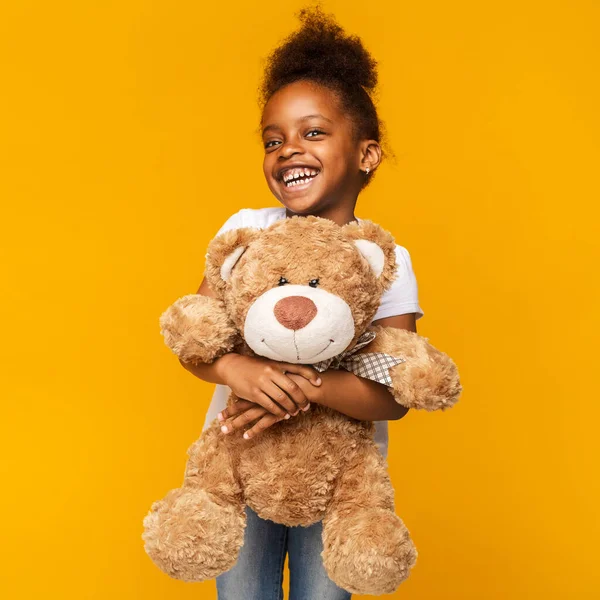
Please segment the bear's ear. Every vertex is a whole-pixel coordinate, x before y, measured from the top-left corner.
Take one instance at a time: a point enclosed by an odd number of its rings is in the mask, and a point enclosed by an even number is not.
[[[383,271],[385,264],[385,256],[383,251],[377,243],[364,239],[355,239],[353,242],[363,256],[367,261],[376,277],[379,278]]]
[[[380,284],[382,293],[388,289],[396,276],[396,246],[393,236],[376,223],[368,220],[361,220],[361,222],[351,222],[341,227],[343,236],[354,244],[368,264]]]
[[[207,278],[211,288],[221,296],[231,276],[233,269],[249,245],[251,243],[260,236],[260,229],[245,227],[227,231],[216,237],[209,243],[205,257],[206,261],[205,275]]]

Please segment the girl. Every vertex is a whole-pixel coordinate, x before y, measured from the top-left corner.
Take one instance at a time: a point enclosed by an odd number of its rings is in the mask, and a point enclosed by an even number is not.
[[[261,129],[264,148],[263,172],[271,192],[283,206],[279,208],[243,209],[231,216],[216,234],[238,227],[266,227],[278,219],[299,215],[315,215],[333,220],[340,226],[358,219],[353,214],[359,192],[369,183],[381,161],[380,122],[370,94],[377,82],[376,64],[357,37],[348,35],[318,7],[299,11],[302,27],[273,52],[268,61],[261,90]],[[283,418],[293,418],[300,409],[309,411],[311,402],[320,402],[353,418],[376,421],[376,443],[387,457],[387,420],[402,418],[407,410],[395,402],[384,385],[339,369],[319,373],[311,367],[230,353],[207,365],[181,364],[198,378],[218,384],[205,420],[205,429],[217,415],[223,423],[223,435],[245,427],[245,437],[254,436]],[[216,579],[219,600],[282,600],[282,583],[285,558],[289,554],[290,600],[343,600],[352,596],[332,582],[322,566],[321,522],[308,527],[288,527],[261,519],[248,506],[245,540],[236,564]],[[418,303],[417,286],[407,249],[396,246],[398,277],[384,297],[372,323],[416,331],[416,320],[424,315]],[[224,409],[230,389],[240,398],[235,407]],[[204,279],[196,293],[215,296]]]

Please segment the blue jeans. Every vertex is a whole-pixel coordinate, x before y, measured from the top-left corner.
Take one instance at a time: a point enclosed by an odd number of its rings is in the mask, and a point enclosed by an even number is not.
[[[282,585],[286,551],[289,555],[290,587],[288,600],[346,600],[351,598],[351,594],[336,585],[328,576],[322,563],[322,523],[318,522],[308,527],[290,527],[261,519],[250,507],[246,506],[247,519],[244,542],[235,565],[229,570],[216,578],[218,600],[282,600],[284,597]]]

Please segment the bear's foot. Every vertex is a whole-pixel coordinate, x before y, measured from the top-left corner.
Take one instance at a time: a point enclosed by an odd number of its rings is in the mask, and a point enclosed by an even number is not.
[[[190,582],[196,582],[212,579],[230,569],[235,563],[244,540],[244,531],[246,524],[246,516],[241,504],[220,504],[202,489],[186,488],[178,488],[170,491],[163,500],[153,503],[150,511],[143,521],[145,530],[142,536],[147,554],[160,569],[174,578]]]
[[[346,516],[333,515],[324,521],[323,532],[323,564],[330,578],[340,587],[352,593],[376,595],[393,593],[408,576],[416,561],[417,553],[406,527],[400,518],[391,511],[379,508],[371,508]]]

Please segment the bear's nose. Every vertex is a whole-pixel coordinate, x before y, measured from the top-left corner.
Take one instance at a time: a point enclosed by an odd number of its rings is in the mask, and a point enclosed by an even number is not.
[[[279,300],[275,305],[273,310],[276,318],[283,326],[289,329],[296,330],[301,329],[311,322],[317,313],[317,308],[313,301],[304,296],[289,296]]]

